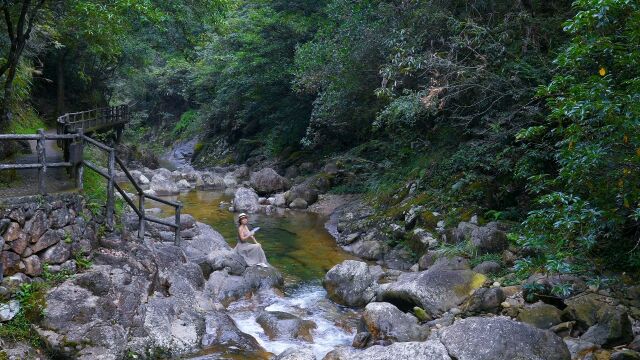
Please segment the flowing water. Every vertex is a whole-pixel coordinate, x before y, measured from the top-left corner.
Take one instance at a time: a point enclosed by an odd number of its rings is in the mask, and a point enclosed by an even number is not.
[[[269,291],[263,291],[248,299],[244,299],[233,303],[228,307],[228,311],[242,332],[252,335],[269,353],[278,354],[292,346],[311,346],[319,359],[336,346],[351,344],[358,317],[357,311],[339,306],[328,300],[321,281],[327,271],[337,264],[351,257],[339,248],[325,227],[327,218],[316,214],[288,211],[283,214],[277,215],[252,214],[250,218],[250,227],[261,227],[255,238],[261,243],[270,263],[284,274],[285,288],[283,295]],[[169,198],[181,201],[184,205],[183,213],[190,214],[200,221],[210,225],[224,236],[231,247],[236,246],[236,227],[233,214],[218,205],[223,201],[230,201],[232,196],[224,193],[204,191],[193,191]],[[315,322],[317,327],[312,333],[314,342],[310,344],[300,340],[270,340],[255,319],[262,309],[270,311],[283,311]],[[243,353],[235,349],[212,349],[208,354],[198,359],[267,359],[269,354]],[[171,214],[170,209],[161,207],[167,216]]]

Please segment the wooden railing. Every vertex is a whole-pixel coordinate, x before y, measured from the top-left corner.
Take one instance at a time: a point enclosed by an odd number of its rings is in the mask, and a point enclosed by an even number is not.
[[[181,211],[182,207],[182,203],[166,200],[153,195],[145,194],[121,160],[117,157],[115,149],[82,134],[82,128],[79,133],[86,144],[92,145],[98,149],[106,153],[108,157],[108,163],[106,171],[90,161],[85,159],[82,160],[82,165],[86,166],[100,175],[107,180],[107,225],[113,227],[113,215],[115,212],[115,203],[114,190],[117,190],[125,201],[133,210],[137,214],[139,221],[138,237],[143,239],[145,231],[145,220],[173,228],[175,233],[175,240],[176,244],[180,244]],[[147,216],[145,212],[145,199],[147,198],[173,207],[175,211],[175,223],[170,222],[153,217]],[[123,171],[129,181],[136,190],[138,197],[138,207],[134,202],[118,184],[116,181],[116,164]],[[83,151],[83,145],[80,151]]]
[[[129,107],[126,105],[96,109],[80,112],[64,114],[57,119],[58,127],[58,134],[69,133],[74,133],[81,129],[86,133],[92,132],[98,130],[124,124],[129,121]]]
[[[47,168],[71,167],[77,190],[83,190],[83,178],[85,166],[98,174],[107,180],[106,221],[108,227],[113,230],[115,221],[115,191],[118,191],[126,203],[131,207],[138,217],[139,222],[138,237],[142,239],[144,237],[146,221],[156,223],[174,229],[176,245],[180,243],[181,211],[182,207],[181,203],[167,200],[144,193],[121,160],[117,157],[115,148],[108,146],[85,135],[81,127],[75,134],[47,134],[42,130],[38,130],[37,135],[0,134],[0,141],[36,140],[37,146],[38,162],[25,164],[16,163],[12,164],[0,164],[0,171],[5,170],[38,169],[38,188],[40,194],[46,194],[46,178]],[[145,215],[145,199],[156,201],[173,207],[175,211],[175,223]],[[47,162],[45,141],[61,141],[68,142],[69,162]],[[138,198],[138,206],[116,182],[116,165],[121,169],[136,190]],[[87,144],[93,146],[106,154],[108,159],[106,168],[101,167],[86,159],[84,149]]]
[[[73,169],[73,173],[76,180],[76,186],[82,188],[82,174],[79,170],[79,161],[72,162],[71,160],[66,162],[47,162],[46,153],[45,141],[78,141],[79,134],[64,134],[60,135],[46,134],[41,128],[36,135],[0,134],[0,141],[24,141],[33,140],[37,141],[36,150],[38,158],[36,163],[26,163],[0,164],[0,170],[15,170],[38,169],[38,192],[43,195],[46,194],[46,173],[48,168],[57,168],[64,167]]]

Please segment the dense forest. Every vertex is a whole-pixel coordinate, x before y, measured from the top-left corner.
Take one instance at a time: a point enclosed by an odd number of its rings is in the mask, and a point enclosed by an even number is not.
[[[627,0],[527,1],[480,0],[476,1],[261,1],[184,1],[115,0],[67,1],[25,0],[3,2],[1,125],[4,132],[32,132],[62,113],[111,104],[130,103],[135,112],[134,122],[127,130],[128,139],[151,138],[147,145],[129,141],[135,153],[155,157],[176,142],[197,139],[193,163],[203,167],[269,158],[283,168],[311,160],[335,159],[350,175],[333,184],[332,192],[368,194],[382,216],[393,217],[411,186],[421,194],[411,202],[444,213],[451,224],[477,214],[484,219],[516,222],[510,239],[531,252],[515,266],[522,271],[579,272],[596,264],[617,269],[640,268],[639,224],[640,108],[640,4]]]

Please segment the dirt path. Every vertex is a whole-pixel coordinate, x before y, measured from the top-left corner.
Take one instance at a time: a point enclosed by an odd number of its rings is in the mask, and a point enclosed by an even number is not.
[[[38,173],[37,169],[17,170],[18,179],[7,188],[0,188],[0,198],[20,196],[34,195],[38,194]],[[46,182],[45,181],[47,193],[55,193],[73,190],[75,185],[73,180],[67,174],[67,169],[63,168],[51,168],[47,169]],[[63,161],[63,156],[61,150],[57,146],[55,141],[45,141],[46,156],[47,162],[59,162]],[[38,161],[36,150],[36,141],[29,141],[31,149],[31,154],[23,155],[19,156],[13,161],[24,164],[29,163],[37,163]],[[46,134],[55,134],[55,130],[48,130]]]

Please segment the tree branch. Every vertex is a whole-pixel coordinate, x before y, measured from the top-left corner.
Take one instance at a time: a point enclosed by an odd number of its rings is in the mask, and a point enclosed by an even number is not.
[[[7,28],[8,33],[11,43],[13,43],[15,39],[15,35],[14,33],[13,26],[9,10],[9,5],[7,0],[3,0],[3,11]]]

